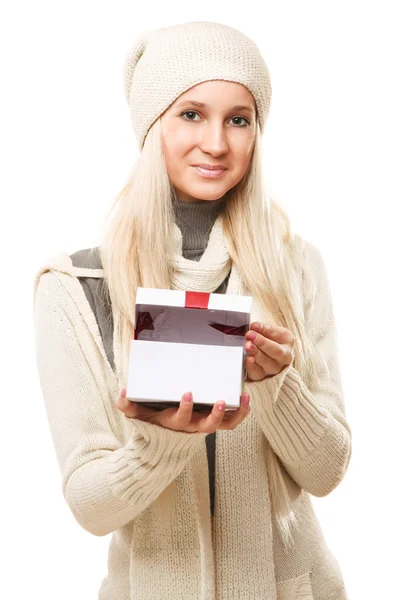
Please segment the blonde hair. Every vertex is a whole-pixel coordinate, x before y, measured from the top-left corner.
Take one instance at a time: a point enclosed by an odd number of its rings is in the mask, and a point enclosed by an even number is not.
[[[142,150],[128,177],[127,182],[116,198],[107,217],[109,221],[100,248],[105,278],[113,308],[115,335],[117,342],[114,346],[117,375],[122,382],[126,382],[130,340],[132,339],[135,319],[135,299],[137,286],[170,289],[170,265],[167,257],[172,250],[172,230],[174,215],[172,203],[174,191],[168,176],[162,150],[161,122],[160,117],[149,130]],[[268,193],[264,179],[260,130],[258,125],[252,158],[246,173],[240,182],[227,192],[226,208],[223,214],[223,226],[228,250],[249,292],[258,300],[266,321],[287,327],[296,338],[294,366],[308,385],[313,383],[317,375],[317,363],[324,360],[317,355],[307,334],[303,307],[301,278],[308,265],[300,263],[302,238],[292,232],[288,216],[282,206]],[[301,488],[291,479],[269,444],[267,444],[267,464],[272,505],[281,536],[286,548],[293,544],[292,529],[297,523],[292,503],[301,494]],[[309,273],[312,288],[311,295],[315,297],[313,274]]]

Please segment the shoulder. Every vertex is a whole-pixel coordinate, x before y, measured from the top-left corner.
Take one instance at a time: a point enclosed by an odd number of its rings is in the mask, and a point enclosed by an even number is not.
[[[299,233],[293,233],[292,236],[292,245],[291,243],[293,253],[299,258],[304,258],[308,262],[317,262],[323,260],[322,254],[318,246],[313,242],[305,238]]]
[[[71,254],[65,252],[61,252],[44,260],[34,275],[34,302],[40,289],[40,293],[41,297],[59,295],[68,292],[75,297],[77,293],[76,283],[80,289],[81,287],[78,280],[89,278],[89,281],[102,280],[103,273],[102,268],[100,247],[95,247],[78,250]]]
[[[322,277],[326,277],[326,266],[323,254],[318,246],[313,242],[303,237],[299,233],[294,233],[292,239],[291,249],[293,261],[295,268],[301,272],[304,280],[310,277],[317,279]]]
[[[103,274],[101,256],[101,246],[89,248],[78,250],[71,254],[64,252],[60,252],[43,260],[40,266],[35,273],[35,285],[43,275],[49,272],[68,275],[75,277],[84,276],[101,277]],[[94,270],[91,275],[90,270]]]
[[[296,233],[293,237],[292,252],[293,263],[300,280],[301,291],[303,299],[303,305],[306,318],[317,308],[320,310],[327,310],[331,303],[331,294],[329,277],[325,259],[323,253],[315,243],[307,239]]]

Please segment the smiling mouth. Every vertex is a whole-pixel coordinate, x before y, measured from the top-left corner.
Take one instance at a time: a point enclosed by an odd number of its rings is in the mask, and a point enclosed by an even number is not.
[[[194,168],[197,173],[204,177],[208,178],[212,178],[212,179],[220,177],[224,174],[227,169],[208,169],[196,166],[192,166],[192,168]]]

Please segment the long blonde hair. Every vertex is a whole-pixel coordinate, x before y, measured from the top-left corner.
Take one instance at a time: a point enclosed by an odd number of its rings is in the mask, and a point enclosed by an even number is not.
[[[126,184],[116,198],[108,215],[107,227],[100,247],[105,279],[113,308],[116,345],[115,350],[116,368],[120,381],[126,382],[129,348],[135,320],[135,299],[137,286],[170,289],[170,263],[167,257],[172,250],[172,230],[174,215],[172,202],[174,194],[163,157],[161,122],[160,117],[149,130],[142,150],[128,177]],[[263,164],[260,132],[258,124],[253,154],[247,172],[240,182],[227,192],[227,202],[223,217],[224,234],[229,252],[249,292],[258,300],[266,321],[287,327],[296,338],[294,366],[306,384],[311,385],[317,376],[317,365],[324,359],[316,353],[307,334],[303,307],[301,279],[307,266],[302,260],[301,245],[303,241],[300,236],[292,232],[288,216],[283,208],[268,192],[263,176]],[[271,446],[267,444],[267,464],[272,505],[283,542],[287,548],[293,544],[292,529],[297,522],[291,503],[301,494],[301,488],[289,476]],[[315,297],[315,284],[312,273],[308,273],[312,285],[311,296]]]

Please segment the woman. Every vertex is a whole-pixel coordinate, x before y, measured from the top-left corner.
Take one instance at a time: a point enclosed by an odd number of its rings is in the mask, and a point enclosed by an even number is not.
[[[47,413],[62,476],[64,496],[78,523],[93,535],[112,534],[107,571],[99,593],[100,600],[160,599],[343,600],[347,598],[340,567],[325,542],[309,496],[326,496],[343,480],[351,455],[351,430],[346,420],[332,303],[325,264],[317,247],[291,231],[289,220],[280,205],[266,193],[262,175],[261,138],[269,112],[271,89],[268,69],[254,42],[235,29],[213,22],[192,22],[144,33],[134,44],[125,61],[125,91],[141,153],[113,207],[114,212],[100,247],[69,254],[61,253],[39,269],[35,279],[35,317],[37,360]],[[179,407],[157,411],[126,400],[127,365],[134,321],[136,287],[140,286],[252,295],[254,310],[245,345],[247,377],[238,410],[224,412],[224,401],[217,402],[208,414],[197,411],[190,390],[183,390]]]

